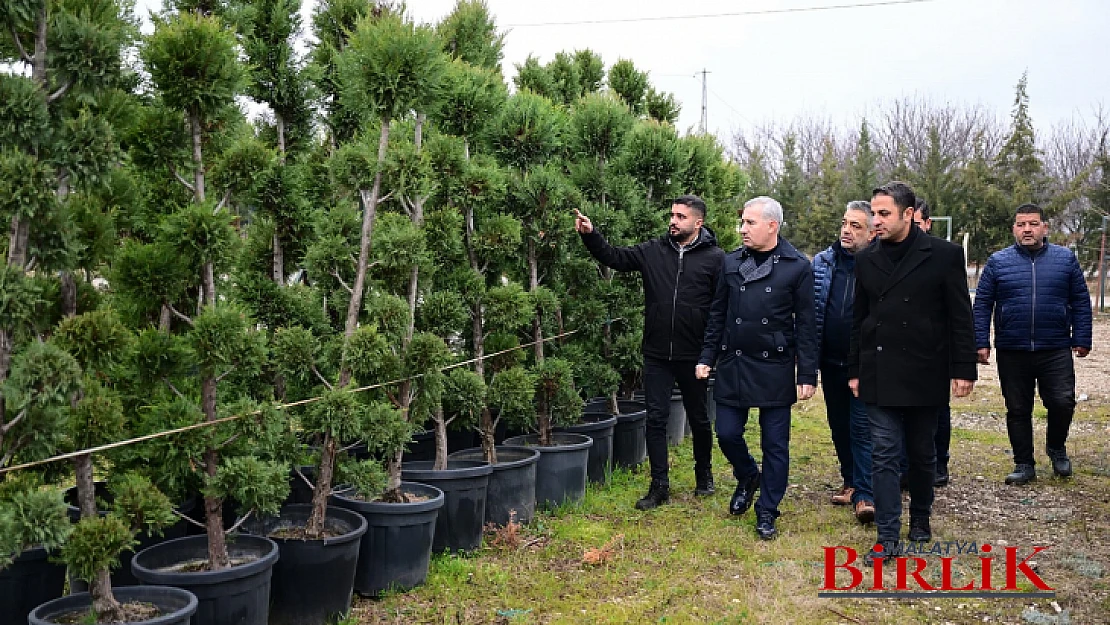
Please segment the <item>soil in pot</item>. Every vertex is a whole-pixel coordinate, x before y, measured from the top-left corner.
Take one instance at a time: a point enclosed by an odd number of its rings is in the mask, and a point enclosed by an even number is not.
[[[185,589],[196,595],[198,602],[195,622],[207,625],[266,625],[269,613],[272,568],[280,556],[277,544],[264,537],[248,535],[228,536],[228,549],[234,566],[220,570],[207,570],[207,536],[193,536],[171,540],[148,548],[136,554],[132,562],[133,574],[146,585],[169,586]]]
[[[536,500],[535,492],[536,478],[536,466],[540,458],[540,452],[532,448],[508,446],[496,446],[498,463],[493,464],[487,491],[485,523],[504,527],[510,520],[525,525],[531,522],[534,516]],[[484,459],[484,451],[478,447],[451,453],[448,459],[480,461]]]
[[[439,512],[433,543],[433,551],[470,551],[480,547],[484,525],[489,477],[494,470],[486,461],[449,460],[445,470],[435,470],[431,461],[406,462],[402,464],[402,479],[436,487],[444,493],[445,501]]]
[[[432,486],[402,481],[402,490],[409,499],[410,503],[386,503],[378,501],[364,501],[343,495],[332,495],[331,504],[359,513],[368,521],[368,529],[361,539],[354,589],[362,596],[377,597],[383,592],[391,590],[405,591],[422,584],[426,580],[432,552],[432,545],[438,513],[445,500],[443,492]]]
[[[368,527],[366,519],[356,512],[333,506],[327,508],[324,538],[310,539],[305,537],[305,527],[312,510],[311,504],[296,504],[283,507],[279,516],[244,525],[248,531],[265,535],[278,544],[280,556],[273,568],[269,625],[319,625],[332,622],[349,611],[362,538]]]
[[[196,597],[189,592],[178,588],[150,586],[126,586],[113,588],[114,594],[125,610],[125,623],[140,625],[190,625],[198,604]],[[28,616],[28,624],[33,625],[89,624],[90,595],[83,592],[60,598],[41,605]]]
[[[552,434],[552,445],[547,446],[539,445],[539,436],[534,434],[515,437],[506,440],[506,444],[517,446],[524,446],[538,450],[541,456],[537,465],[536,480],[536,496],[537,506],[553,508],[568,502],[578,502],[584,497],[587,478],[587,461],[592,439],[587,435],[564,432]]]

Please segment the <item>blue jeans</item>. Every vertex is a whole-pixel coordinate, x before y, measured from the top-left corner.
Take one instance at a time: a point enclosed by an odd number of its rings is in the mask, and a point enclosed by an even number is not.
[[[821,369],[821,376],[826,405],[828,421],[834,446],[840,466],[843,483],[855,489],[852,499],[853,504],[862,501],[873,501],[872,482],[872,448],[870,424],[866,405],[852,394],[849,387],[847,367],[824,363]]]
[[[789,471],[789,446],[791,410],[789,406],[758,408],[761,433],[761,447],[763,458],[763,468],[760,484],[760,495],[755,505],[756,517],[776,519],[779,515],[778,507],[785,494]],[[733,467],[734,476],[742,482],[759,472],[759,466],[751,455],[744,439],[744,433],[749,414],[749,407],[738,407],[717,403],[717,434],[720,448]]]
[[[934,494],[933,484],[936,460],[934,442],[938,413],[937,407],[884,407],[868,404],[867,410],[871,426],[873,453],[873,485],[876,511],[875,518],[879,541],[898,541],[900,536],[902,502],[899,481],[899,468],[904,443],[909,466],[908,483],[911,517],[930,517]]]

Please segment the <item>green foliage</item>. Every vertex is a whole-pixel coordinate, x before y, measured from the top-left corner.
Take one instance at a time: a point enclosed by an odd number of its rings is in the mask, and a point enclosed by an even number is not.
[[[164,380],[172,380],[187,372],[193,363],[193,354],[184,338],[154,329],[149,328],[142,331],[136,336],[133,362],[130,370],[148,387],[156,384],[160,386]]]
[[[173,505],[168,497],[154,486],[150,479],[137,473],[125,473],[112,478],[107,485],[112,498],[113,513],[124,521],[127,527],[134,531],[140,531],[150,535],[160,535],[163,529],[175,523],[177,518],[173,512]]]
[[[410,322],[408,303],[399,297],[378,291],[374,291],[367,294],[364,300],[364,309],[371,322],[375,324],[379,331],[391,344],[399,345],[404,337]]]
[[[448,340],[455,333],[461,332],[469,319],[470,312],[459,293],[443,290],[427,294],[418,310],[417,319],[417,328]]]
[[[160,491],[177,500],[186,496],[187,492],[194,492],[201,478],[197,463],[209,442],[211,432],[206,430],[196,430],[167,437],[161,437],[136,445],[123,448],[118,465],[147,476]],[[204,421],[204,416],[195,402],[188,398],[175,396],[172,400],[162,400],[152,404],[145,397],[144,406],[133,423],[133,435],[141,436],[197,424]],[[155,467],[149,460],[153,458],[158,460]]]
[[[316,366],[320,347],[319,342],[310,330],[299,326],[278,328],[274,333],[271,343],[274,363],[282,374],[288,377],[295,378],[307,383],[316,379],[312,368]]]
[[[28,153],[32,152],[49,138],[50,122],[45,93],[28,77],[4,73],[0,77],[0,145]]]
[[[568,133],[571,150],[578,156],[603,162],[611,160],[622,146],[626,136],[633,126],[634,119],[626,103],[605,94],[589,94],[576,103],[570,115]]]
[[[353,488],[355,492],[370,499],[377,497],[385,490],[388,480],[388,475],[380,463],[373,460],[358,461],[344,454],[338,460],[336,471],[336,483],[347,485]]]
[[[16,491],[0,499],[0,569],[4,568],[23,551],[30,548],[40,546],[53,550],[64,544],[73,529],[61,491],[56,489],[29,489]]]
[[[218,303],[215,307],[205,307],[195,319],[187,338],[202,376],[217,376],[225,373],[233,367],[247,373],[258,370],[266,356],[265,336],[258,332],[242,310],[233,305]]]
[[[12,216],[33,219],[42,219],[49,216],[57,208],[56,190],[56,173],[49,164],[27,153],[11,150],[6,147],[0,150],[0,217],[9,222]]]
[[[620,59],[609,69],[608,82],[610,89],[618,95],[634,114],[639,115],[644,111],[644,100],[649,87],[649,83],[647,73],[639,71],[631,60]]]
[[[58,346],[70,353],[87,373],[104,372],[117,365],[125,359],[134,337],[130,331],[111,309],[100,309],[87,312],[63,320],[55,330],[53,340]]]
[[[343,83],[342,96],[354,110],[362,110],[366,116],[386,120],[398,119],[411,110],[428,110],[436,101],[443,87],[443,77],[447,64],[447,57],[441,50],[441,43],[429,26],[418,26],[396,14],[384,12],[380,15],[363,17],[350,35],[348,46],[339,59]]]
[[[363,425],[365,407],[348,387],[325,391],[321,396],[321,399],[310,406],[302,422],[303,426],[308,432],[325,434],[342,441],[357,440],[365,429]]]
[[[361,326],[346,340],[343,350],[343,364],[349,368],[356,380],[364,384],[378,383],[397,378],[401,373],[401,358],[390,346],[400,346],[400,341],[394,342],[374,324]],[[405,312],[407,317],[407,304]]]
[[[134,534],[122,519],[114,515],[83,517],[76,525],[61,550],[61,557],[76,578],[87,581],[93,581],[101,570],[119,568],[119,557],[122,552],[137,545]]]
[[[453,58],[472,65],[500,73],[500,65],[503,55],[505,34],[497,31],[496,24],[485,0],[458,0],[450,13],[437,25],[437,33],[442,41],[446,52]]]
[[[13,423],[16,417],[23,414],[23,419],[5,434],[0,455],[21,450],[28,457],[44,457],[53,452],[64,429],[65,418],[68,412],[70,395],[80,389],[81,375],[79,365],[73,357],[58,347],[49,343],[34,341],[13,356],[9,376],[4,382],[4,396],[8,414],[13,415],[9,421]]]
[[[73,407],[68,422],[69,439],[74,450],[81,450],[116,441],[122,438],[125,430],[125,420],[121,403],[117,397],[91,376],[85,376],[82,396]]]
[[[5,263],[0,268],[0,327],[12,330],[25,330],[31,325],[36,314],[36,308],[42,298],[43,289],[38,282],[28,278],[22,270]]]
[[[232,223],[233,217],[225,211],[215,212],[211,204],[190,204],[164,220],[163,233],[163,240],[195,267],[209,262],[219,266],[229,259],[238,242]]]
[[[648,117],[661,123],[669,124],[673,126],[677,121],[681,111],[681,107],[676,98],[672,93],[660,92],[656,91],[653,87],[649,87],[645,97],[645,102],[644,107]]]
[[[362,435],[362,440],[366,442],[369,451],[387,457],[393,457],[407,444],[411,441],[416,426],[412,421],[407,419],[399,409],[385,402],[376,401],[369,404],[365,411],[364,425],[365,429]]]
[[[447,418],[454,419],[452,426],[459,429],[471,428],[478,424],[482,409],[485,404],[487,387],[483,377],[465,367],[458,367],[447,372],[444,382],[443,407]]]
[[[472,140],[480,134],[509,96],[500,75],[494,70],[479,67],[456,60],[449,65],[445,73],[443,99],[433,118],[437,125],[445,132]]]
[[[518,426],[535,423],[535,407],[533,402],[535,397],[537,379],[531,372],[520,366],[512,366],[494,374],[487,390],[486,399],[490,408],[498,412],[501,419],[514,426]]]
[[[582,401],[574,385],[573,367],[570,362],[560,358],[546,358],[543,362],[536,365],[533,370],[535,382],[535,396],[550,412],[552,426],[569,425],[577,421],[582,409]]]
[[[597,92],[601,87],[605,77],[604,63],[598,54],[588,49],[579,49],[574,52],[573,61],[578,70],[580,89],[580,95],[585,95]]]
[[[517,283],[510,283],[505,285],[489,288],[484,298],[484,317],[486,330],[490,332],[514,332],[529,323],[534,312],[534,298]]]
[[[541,64],[537,58],[529,54],[524,63],[516,65],[517,73],[513,80],[519,92],[528,91],[538,95],[550,98],[555,98],[554,81],[548,69]]]
[[[528,91],[521,91],[510,97],[491,124],[489,131],[489,139],[493,152],[502,163],[519,169],[523,169],[548,161],[561,147],[564,117],[547,98]]]
[[[237,513],[240,518],[251,511],[261,516],[272,516],[277,514],[283,501],[288,497],[289,492],[288,467],[278,462],[264,461],[249,455],[223,459],[214,477],[207,480],[204,495],[225,500],[229,498],[238,503]]]
[[[636,124],[629,134],[627,147],[622,157],[622,168],[639,182],[647,190],[648,199],[668,196],[670,183],[680,173],[683,162],[683,154],[673,126],[650,121]]]
[[[214,115],[218,109],[229,106],[245,82],[244,66],[239,62],[236,37],[218,18],[190,12],[178,12],[166,17],[154,17],[155,30],[146,40],[140,52],[145,67],[167,107],[208,118]]]

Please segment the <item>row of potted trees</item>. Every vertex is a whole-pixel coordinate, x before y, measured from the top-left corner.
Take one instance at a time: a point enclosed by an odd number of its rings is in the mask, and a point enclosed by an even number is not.
[[[558,465],[589,458],[585,475],[604,480],[607,453],[636,462],[637,411],[616,398],[638,385],[639,281],[594,265],[573,236],[569,208],[585,205],[612,241],[634,242],[662,232],[661,206],[679,188],[728,207],[741,179],[712,138],[675,133],[676,108],[627,60],[609,69],[589,50],[520,66],[511,96],[500,73],[502,37],[481,1],[462,1],[440,25],[416,25],[393,5],[322,0],[313,13],[314,46],[299,53],[299,4],[289,0],[170,2],[145,38],[123,1],[20,2],[1,10],[0,61],[27,71],[0,75],[0,212],[9,222],[7,261],[0,272],[0,470],[70,451],[69,460],[0,474],[0,606],[19,606],[0,620],[19,623],[30,609],[62,591],[59,556],[89,593],[66,598],[59,611],[89,610],[104,621],[144,622],[153,604],[165,622],[308,623],[347,609],[352,592],[413,585],[424,575],[399,564],[408,547],[396,509],[424,516],[423,540],[442,548],[474,548],[481,537],[458,520],[483,482],[489,499],[480,520],[527,519],[529,485],[539,502],[561,503],[568,495]],[[427,424],[437,451],[427,464],[405,464],[404,446]],[[481,444],[448,457],[447,428],[478,428]],[[85,449],[201,423],[203,427],[94,455]],[[601,395],[612,417],[583,412],[582,397]],[[266,109],[252,124],[235,102],[244,95]],[[500,429],[534,433],[498,445]],[[589,435],[561,457],[555,450],[581,432]],[[459,475],[461,485],[445,486],[443,472]],[[132,581],[177,592],[120,586]],[[65,498],[50,486],[76,484]]]

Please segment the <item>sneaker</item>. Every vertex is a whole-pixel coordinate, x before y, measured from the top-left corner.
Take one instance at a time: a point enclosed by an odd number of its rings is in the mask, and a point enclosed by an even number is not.
[[[934,487],[946,487],[950,482],[950,476],[948,470],[947,464],[942,464],[938,463],[936,467],[936,472],[934,482]]]
[[[774,518],[770,516],[761,516],[758,520],[756,526],[756,532],[760,539],[767,541],[772,540],[777,537],[777,531]]]
[[[854,513],[858,521],[862,523],[870,523],[874,521],[875,513],[875,508],[873,502],[868,500],[861,500],[855,503]]]
[[[852,501],[852,497],[855,489],[844,483],[840,488],[831,498],[831,503],[835,505],[850,505]]]
[[[929,517],[911,517],[909,530],[907,538],[911,542],[917,543],[922,542],[930,542],[932,538]]]
[[[715,484],[711,469],[705,470],[695,469],[696,482],[694,495],[703,497],[715,494]]]
[[[669,485],[664,483],[652,480],[648,493],[635,504],[636,509],[644,511],[653,509],[669,501]]]
[[[755,475],[746,479],[740,479],[735,490],[730,502],[729,511],[731,515],[738,516],[742,515],[754,504],[755,492],[758,490],[760,482],[760,474],[758,471]]]
[[[865,557],[864,562],[865,566],[873,568],[875,560],[883,560],[884,562],[893,559],[896,555],[896,551],[897,545],[896,541],[881,541],[876,543]]]
[[[1047,454],[1051,460],[1054,474],[1059,477],[1069,477],[1073,474],[1072,465],[1070,460],[1066,453],[1066,449],[1046,449]]]
[[[1017,464],[1014,471],[1009,474],[1005,477],[1005,484],[1010,485],[1023,485],[1036,480],[1036,473],[1034,465],[1030,464]]]

